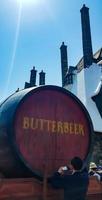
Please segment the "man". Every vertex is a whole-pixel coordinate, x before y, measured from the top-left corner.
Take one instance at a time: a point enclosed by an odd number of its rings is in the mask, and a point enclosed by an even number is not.
[[[64,200],[85,200],[86,195],[88,187],[89,179],[88,177],[88,173],[86,169],[84,170],[82,170],[83,166],[83,164],[82,160],[78,157],[74,157],[71,161],[71,166],[70,164],[71,172],[72,172],[70,175],[69,171],[67,174],[63,167],[61,167],[59,168],[58,172],[55,173],[51,179],[51,183],[54,188],[63,188],[64,190]]]
[[[101,171],[99,167],[97,167],[97,165],[93,162],[90,163],[89,171],[89,175],[92,176],[97,177],[95,178],[99,181],[102,181],[102,169]]]

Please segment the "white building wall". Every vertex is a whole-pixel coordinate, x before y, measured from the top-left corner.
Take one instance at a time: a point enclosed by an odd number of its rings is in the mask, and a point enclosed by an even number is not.
[[[87,98],[87,101],[85,106],[87,109],[89,113],[93,123],[94,130],[98,132],[102,132],[102,119],[97,108],[95,103],[91,98]]]
[[[81,70],[78,74],[77,72],[77,92],[76,96],[82,101],[85,106],[86,104],[86,91],[85,78],[85,69]]]
[[[85,68],[80,71],[79,73],[75,74],[74,80],[73,84],[69,85],[68,84],[65,88],[70,91],[77,96],[80,100],[85,106],[88,111],[93,123],[94,130],[102,133],[102,119],[97,108],[95,103],[92,99],[91,97],[96,93],[98,85],[99,85],[101,79],[101,70],[100,66],[94,63],[89,68]]]
[[[93,65],[88,68],[85,68],[85,78],[86,92],[86,96],[89,97],[93,96],[94,92],[95,92],[98,85],[100,81],[101,77],[101,70],[100,66],[96,64],[91,64]]]
[[[84,104],[88,111],[92,120],[94,129],[95,131],[102,132],[102,119],[97,108],[95,103],[92,99],[91,97],[94,95],[101,78],[101,68],[96,64],[91,64],[93,65],[88,68],[85,68],[78,73],[77,78],[77,96],[82,102]]]

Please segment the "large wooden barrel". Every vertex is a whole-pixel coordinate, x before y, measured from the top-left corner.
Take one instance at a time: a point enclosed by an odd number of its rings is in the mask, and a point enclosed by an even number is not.
[[[78,98],[68,91],[60,87],[54,86],[41,86],[41,87],[26,89],[16,93],[12,95],[0,105],[0,169],[8,176],[27,176],[27,170],[29,171],[28,176],[30,175],[30,172],[36,176],[41,178],[46,174],[50,176],[59,166],[65,165],[69,162],[72,157],[77,156],[81,157],[86,162],[89,157],[90,150],[91,146],[91,141],[93,130],[91,120],[87,111]]]

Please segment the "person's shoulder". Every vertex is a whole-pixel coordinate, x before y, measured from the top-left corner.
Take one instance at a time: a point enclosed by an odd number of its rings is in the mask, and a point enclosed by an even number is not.
[[[81,174],[82,176],[89,177],[89,175],[88,171],[82,171]]]
[[[89,176],[88,171],[81,171],[80,174],[81,179],[85,181],[85,182],[89,182]]]

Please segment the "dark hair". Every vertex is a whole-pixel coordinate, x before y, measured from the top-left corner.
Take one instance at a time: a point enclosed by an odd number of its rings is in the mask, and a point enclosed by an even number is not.
[[[73,166],[75,170],[81,170],[83,166],[83,160],[82,162],[81,158],[77,157],[74,157],[71,161],[71,165]]]

